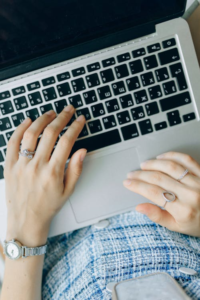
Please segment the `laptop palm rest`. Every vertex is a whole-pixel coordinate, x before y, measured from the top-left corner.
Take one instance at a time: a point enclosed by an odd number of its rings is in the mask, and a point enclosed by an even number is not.
[[[84,160],[83,171],[79,179],[74,192],[70,198],[70,203],[76,219],[78,223],[115,213],[119,211],[119,213],[133,207],[137,204],[133,199],[134,197],[134,193],[130,191],[123,186],[123,182],[126,178],[126,174],[131,171],[139,168],[139,162],[137,153],[135,148],[130,148],[128,149],[110,154],[86,161]],[[138,204],[141,199],[141,196],[137,195]]]

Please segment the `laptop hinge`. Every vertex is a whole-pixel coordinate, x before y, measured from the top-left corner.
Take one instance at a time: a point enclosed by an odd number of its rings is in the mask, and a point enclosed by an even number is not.
[[[104,36],[81,44],[65,49],[57,51],[53,53],[47,54],[34,59],[29,60],[4,68],[0,70],[0,81],[4,80],[33,71],[39,69],[67,60],[73,59],[73,58],[91,53],[92,52],[98,51],[103,49],[109,47],[135,39],[155,33],[156,29],[155,24],[150,23],[140,26],[134,27]]]

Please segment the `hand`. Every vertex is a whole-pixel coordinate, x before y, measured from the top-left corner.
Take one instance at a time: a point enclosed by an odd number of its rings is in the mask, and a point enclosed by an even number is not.
[[[82,161],[87,153],[86,149],[81,149],[74,153],[70,160],[65,174],[65,165],[72,148],[85,123],[85,118],[83,115],[81,119],[76,119],[62,136],[59,141],[52,155],[53,148],[60,133],[70,120],[75,111],[73,106],[69,105],[70,111],[63,110],[57,117],[54,111],[50,114],[45,113],[33,122],[28,117],[25,123],[20,124],[12,135],[8,143],[4,173],[6,186],[6,197],[8,213],[7,222],[7,240],[14,238],[18,239],[27,246],[37,246],[37,243],[45,243],[48,235],[48,232],[51,221],[64,204],[69,196],[72,194],[82,170]],[[38,138],[43,131],[43,134],[38,145],[35,155],[32,159],[18,155],[21,139],[22,145],[21,149],[27,149],[33,152],[36,148]]]
[[[200,165],[192,158],[188,155],[174,152],[169,152],[159,156],[158,156],[156,160],[150,160],[141,164],[141,170],[127,174],[127,178],[131,181],[128,186],[126,181],[123,182],[124,186],[130,190],[143,196],[152,201],[155,205],[149,203],[141,204],[136,207],[137,211],[146,215],[153,221],[169,229],[170,230],[193,236],[200,237]],[[177,197],[175,201],[166,203],[165,210],[162,210],[159,206],[163,206],[165,202],[164,198],[162,196],[162,192],[166,191],[166,190],[174,193]],[[190,172],[179,182],[177,180],[183,173],[187,168]]]

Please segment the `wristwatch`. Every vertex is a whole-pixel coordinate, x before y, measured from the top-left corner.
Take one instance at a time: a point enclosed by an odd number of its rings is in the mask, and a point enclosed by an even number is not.
[[[46,254],[47,244],[39,247],[29,248],[25,246],[21,246],[23,245],[18,241],[14,239],[11,239],[13,240],[7,242],[5,241],[4,240],[3,246],[4,254],[9,258],[13,260],[16,260],[20,258],[20,257],[25,258],[30,256],[34,256]]]

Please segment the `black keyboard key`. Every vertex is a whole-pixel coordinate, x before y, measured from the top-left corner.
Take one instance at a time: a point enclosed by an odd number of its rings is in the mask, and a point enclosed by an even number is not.
[[[83,67],[82,67],[72,70],[72,75],[75,77],[85,74],[85,68]]]
[[[127,94],[129,95],[122,96],[119,98],[122,108],[126,108],[134,105],[133,99],[131,94]]]
[[[135,99],[137,104],[140,104],[148,101],[148,97],[146,91],[147,90],[140,90],[142,91],[135,92],[134,95]]]
[[[7,149],[8,148],[5,148],[4,150],[3,148],[4,154],[6,157]]]
[[[53,108],[52,104],[48,103],[50,104],[48,104],[41,106],[40,107],[41,113],[43,114],[51,110],[53,110]]]
[[[111,97],[112,96],[111,91],[109,86],[107,85],[108,86],[104,86],[102,87],[97,89],[98,95],[99,93],[100,100],[103,100]]]
[[[153,128],[151,122],[151,120],[149,119],[145,119],[147,120],[141,121],[138,123],[140,128],[141,134],[144,135],[148,134],[152,132],[153,132]]]
[[[81,132],[78,137],[79,138],[81,138],[87,136],[89,134],[87,128],[85,124]]]
[[[155,72],[157,79],[158,82],[168,80],[170,76],[169,75],[168,71],[166,67],[160,69],[157,69]]]
[[[111,116],[108,116],[104,118],[102,118],[102,119],[105,129],[109,129],[114,127],[117,126],[117,125],[114,115],[109,115]]]
[[[144,59],[145,66],[147,70],[154,68],[156,68],[158,65],[158,63],[155,55],[150,56],[146,57]]]
[[[149,53],[151,53],[161,50],[161,47],[160,43],[156,43],[156,44],[151,45],[147,47]]]
[[[82,148],[86,148],[88,153],[89,152],[94,151],[102,148],[116,144],[122,141],[121,140],[119,133],[119,132],[117,129],[116,129],[106,132],[90,137],[80,140],[76,141],[74,145],[70,154],[69,158],[78,150]]]
[[[37,108],[36,108],[26,111],[27,118],[28,116],[32,121],[32,122],[36,120],[40,115],[39,116],[39,112]]]
[[[58,85],[57,86],[58,93],[60,97],[61,97],[71,94],[71,90],[68,82]]]
[[[70,126],[76,119],[75,113],[71,118],[67,125],[68,126]]]
[[[85,101],[86,104],[90,104],[98,101],[96,94],[94,90],[90,91],[89,91],[85,93],[83,93],[83,97]]]
[[[167,123],[168,122],[165,121],[155,124],[155,127],[156,131],[157,131],[167,128]]]
[[[32,107],[33,106],[39,104],[43,102],[40,92],[34,92],[36,93],[32,93],[28,95],[29,100]]]
[[[184,115],[183,114],[183,118],[184,122],[187,122],[195,119],[196,117],[195,118],[195,113],[191,112],[193,113],[191,113]]]
[[[53,100],[57,98],[56,92],[54,88],[55,87],[51,87],[49,88],[48,88],[42,91],[44,96],[45,101],[49,101]]]
[[[0,166],[0,180],[4,179],[4,171],[3,166]]]
[[[146,73],[142,75],[141,74],[141,78],[143,85],[143,86],[147,86],[151,85],[155,83],[155,80],[152,72],[147,72],[149,73]]]
[[[12,92],[14,96],[20,95],[21,94],[26,92],[24,91],[26,91],[24,86],[20,86],[22,87],[19,87],[12,89]]]
[[[142,106],[138,107],[131,109],[132,116],[134,121],[140,119],[144,118],[145,116],[144,110]]]
[[[87,66],[88,72],[92,72],[100,69],[100,65],[99,62],[95,62],[97,63],[93,63]]]
[[[162,42],[163,46],[163,48],[168,48],[176,45],[176,41],[175,38],[171,38],[173,39],[169,39]]]
[[[76,108],[83,106],[83,101],[82,103],[81,95],[74,95],[76,96],[72,96],[68,98],[69,101],[71,105],[72,105]]]
[[[100,85],[100,81],[98,76],[99,75],[95,73],[87,76],[86,77],[87,84],[89,88],[94,87]]]
[[[160,112],[159,111],[159,110],[157,102],[153,102],[145,105],[146,111],[148,116],[154,115]]]
[[[158,85],[159,86],[155,86],[148,89],[151,100],[158,99],[156,98],[162,97],[162,92],[160,86]]]
[[[20,96],[22,97],[15,98],[14,101],[16,109],[19,110],[23,109],[28,107],[28,104],[25,96]]]
[[[180,59],[180,58],[177,48],[174,48],[160,53],[159,54],[158,53],[161,65],[169,64],[174,62]]]
[[[142,56],[146,54],[146,52],[145,48],[142,48],[132,51],[133,58],[136,58]]]
[[[113,56],[112,58],[106,59],[102,61],[103,67],[107,67],[115,64],[116,62],[115,63],[115,59]]]
[[[13,123],[15,127],[19,126],[24,120],[25,118],[23,113],[22,112],[11,116]]]
[[[3,162],[4,160],[1,150],[0,152],[0,162]],[[0,179],[2,179],[1,176],[1,168],[0,171]],[[2,167],[1,165],[0,168]]]
[[[40,84],[39,81],[34,82],[29,84],[27,84],[27,88],[29,92],[30,91],[40,88]]]
[[[88,108],[81,108],[83,109],[76,110],[76,112],[77,116],[84,115],[86,119],[86,120],[90,120],[91,118],[91,116]]]
[[[187,89],[187,85],[184,73],[183,68],[181,63],[176,63],[178,64],[175,64],[171,66],[170,65],[170,69],[172,76],[172,77],[176,78],[178,82],[179,90],[183,90]]]
[[[103,83],[107,83],[112,81],[115,80],[115,79],[112,69],[107,69],[105,70],[104,70],[100,72]]]
[[[0,135],[0,147],[2,147],[6,145],[6,143],[3,135]]]
[[[126,64],[122,64],[124,65],[120,65],[116,67],[115,68],[115,72],[118,79],[123,78],[129,76],[129,72]]]
[[[119,106],[117,99],[112,99],[114,100],[109,100],[105,102],[105,104],[107,108],[108,113],[111,113],[116,111],[120,109]]]
[[[103,130],[101,125],[100,120],[93,120],[95,121],[88,122],[88,124],[90,131],[92,134],[95,133],[99,132]]]
[[[131,59],[130,53],[127,52],[127,53],[122,54],[117,56],[118,63],[120,63],[128,60]]]
[[[166,111],[172,109],[191,103],[191,100],[189,92],[187,92],[180,94],[176,95],[160,100],[160,104],[162,109],[162,111]]]
[[[83,78],[81,78],[71,81],[73,88],[74,92],[79,92],[86,89],[85,84]]]
[[[63,100],[55,101],[54,103],[56,110],[57,114],[61,113],[63,109],[67,106],[67,102],[66,99],[61,99]]]
[[[12,104],[11,101],[8,101],[4,102],[0,104],[0,108],[2,115],[4,115],[14,112],[14,109]]]
[[[128,88],[129,91],[136,90],[136,89],[140,88],[140,84],[139,79],[136,75],[135,77],[128,78],[126,81]]]
[[[140,60],[136,60],[129,63],[130,68],[131,72],[133,75],[141,72],[144,70],[141,60],[139,59]]]
[[[122,111],[124,112],[117,113],[117,117],[119,124],[120,125],[125,124],[131,121],[131,119],[128,111]]]
[[[9,131],[11,132],[6,132],[6,136],[8,142],[9,141],[11,137],[14,132],[15,131]]]
[[[4,117],[6,118],[0,118],[0,132],[3,131],[8,130],[8,129],[12,128],[12,126],[8,117]]]
[[[181,123],[181,119],[179,113],[179,111],[178,110],[171,112],[167,113],[167,116],[170,126],[174,126],[179,124]]]
[[[57,75],[57,79],[59,82],[64,81],[70,78],[70,73],[69,72],[65,72]]]
[[[131,124],[126,126],[125,126],[121,128],[121,130],[124,140],[127,140],[138,137],[139,135],[136,124]]]
[[[114,93],[114,95],[119,95],[126,92],[126,89],[123,81],[119,81],[114,83],[113,82],[112,86]]]
[[[168,81],[170,82],[165,82],[167,83],[163,84],[163,88],[166,96],[167,95],[172,94],[176,92],[177,91],[176,86],[174,81]]]
[[[10,97],[11,97],[10,92],[8,91],[4,91],[6,92],[1,92],[0,95],[0,100],[4,100]]]
[[[55,83],[55,79],[52,75],[51,77],[43,79],[42,82],[43,86],[47,86],[51,85]]]
[[[94,118],[98,117],[105,114],[105,112],[104,107],[102,103],[98,103],[100,104],[97,104],[93,106],[91,106],[91,108],[93,115]]]

